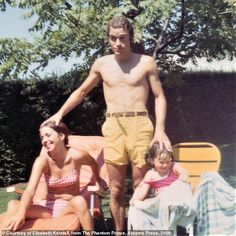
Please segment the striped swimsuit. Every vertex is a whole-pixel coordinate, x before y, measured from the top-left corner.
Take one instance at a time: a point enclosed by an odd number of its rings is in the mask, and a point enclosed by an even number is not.
[[[69,175],[64,178],[60,179],[52,179],[51,176],[44,174],[42,177],[46,183],[48,188],[61,188],[59,189],[65,188],[65,189],[71,186],[72,186],[78,182],[79,174],[78,170],[74,169],[73,169]],[[60,215],[63,209],[67,206],[68,202],[67,200],[59,199],[57,199],[53,200],[43,200],[38,204],[47,208],[51,211],[53,219],[54,218],[58,218]]]

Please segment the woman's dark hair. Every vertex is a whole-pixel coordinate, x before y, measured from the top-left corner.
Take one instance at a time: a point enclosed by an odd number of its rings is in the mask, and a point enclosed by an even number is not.
[[[145,156],[146,163],[149,165],[147,166],[154,167],[154,159],[158,157],[162,158],[163,155],[163,159],[167,157],[171,157],[169,158],[173,161],[174,159],[172,153],[168,151],[164,146],[164,149],[162,150],[160,149],[159,142],[155,141],[157,142],[154,142],[147,152]]]
[[[130,43],[133,44],[134,32],[132,24],[130,22],[125,16],[121,15],[122,16],[116,16],[111,19],[108,23],[107,28],[107,34],[109,38],[110,29],[111,27],[117,29],[117,28],[121,28],[128,32],[129,34],[130,39]]]
[[[52,129],[58,133],[61,133],[65,135],[65,139],[64,142],[66,146],[68,143],[68,137],[70,133],[70,132],[67,126],[62,122],[59,123],[59,125],[55,125],[57,124],[53,121],[49,121],[47,122],[40,127],[40,129],[43,127],[48,127]]]

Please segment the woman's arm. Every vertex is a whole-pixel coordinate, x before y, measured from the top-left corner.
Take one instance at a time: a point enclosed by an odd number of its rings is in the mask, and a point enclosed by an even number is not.
[[[106,182],[100,177],[97,163],[94,158],[90,156],[88,152],[82,151],[73,150],[73,152],[75,155],[75,159],[78,166],[83,165],[88,165],[90,166],[96,182],[105,190],[108,188]]]
[[[29,181],[27,186],[22,196],[19,204],[19,208],[17,210],[16,214],[7,222],[6,227],[7,230],[11,230],[15,231],[16,230],[24,223],[27,210],[31,204],[34,195],[40,178],[43,172],[46,167],[46,163],[45,158],[41,157],[38,157],[34,162]]]

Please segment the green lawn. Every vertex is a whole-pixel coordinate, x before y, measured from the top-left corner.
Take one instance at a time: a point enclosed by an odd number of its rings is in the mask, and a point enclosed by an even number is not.
[[[7,202],[13,199],[16,199],[16,195],[11,193],[7,193],[4,188],[1,188],[0,191],[0,212],[1,214],[4,210],[5,212]]]
[[[10,193],[6,192],[6,188],[0,188],[0,213],[4,212],[5,211],[7,206],[7,202],[13,199],[17,199],[17,194],[15,193]],[[25,184],[17,184],[17,187],[25,189],[23,188],[25,188]]]

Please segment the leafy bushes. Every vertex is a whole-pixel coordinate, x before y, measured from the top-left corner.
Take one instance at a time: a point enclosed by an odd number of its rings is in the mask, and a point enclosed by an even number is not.
[[[166,123],[166,131],[173,144],[182,141],[208,141],[214,143],[222,148],[222,154],[224,158],[222,165],[222,172],[224,172],[226,177],[234,173],[234,157],[235,149],[229,149],[228,144],[234,145],[235,141],[235,81],[236,77],[235,73],[185,73],[177,75],[161,75],[168,104],[168,113]],[[32,165],[41,148],[38,132],[40,124],[48,117],[55,113],[68,97],[73,90],[79,86],[85,75],[81,72],[73,72],[60,78],[50,78],[42,80],[30,79],[31,80],[0,81],[0,187],[19,182],[28,180]],[[101,84],[86,97],[84,102],[65,117],[64,121],[69,127],[72,133],[84,135],[101,135],[101,126],[104,120],[105,104]]]
[[[72,90],[78,86],[75,77],[69,78],[65,76],[59,79],[53,78],[42,80],[30,80],[0,81],[0,146],[0,187],[22,181],[28,180],[32,165],[41,148],[38,132],[40,124],[48,117],[57,111],[67,98]],[[86,99],[85,102],[66,117],[65,121],[73,133],[88,135],[100,134],[100,126],[103,113],[104,104],[101,87],[97,87]]]
[[[26,165],[21,163],[17,160],[16,155],[11,148],[4,143],[4,140],[1,139],[0,142],[0,157],[1,155],[0,162],[0,174],[1,172],[0,179],[1,185],[3,185],[3,186],[16,181],[16,180],[19,181],[19,182],[25,180],[22,178],[23,172],[23,170],[25,166]]]

